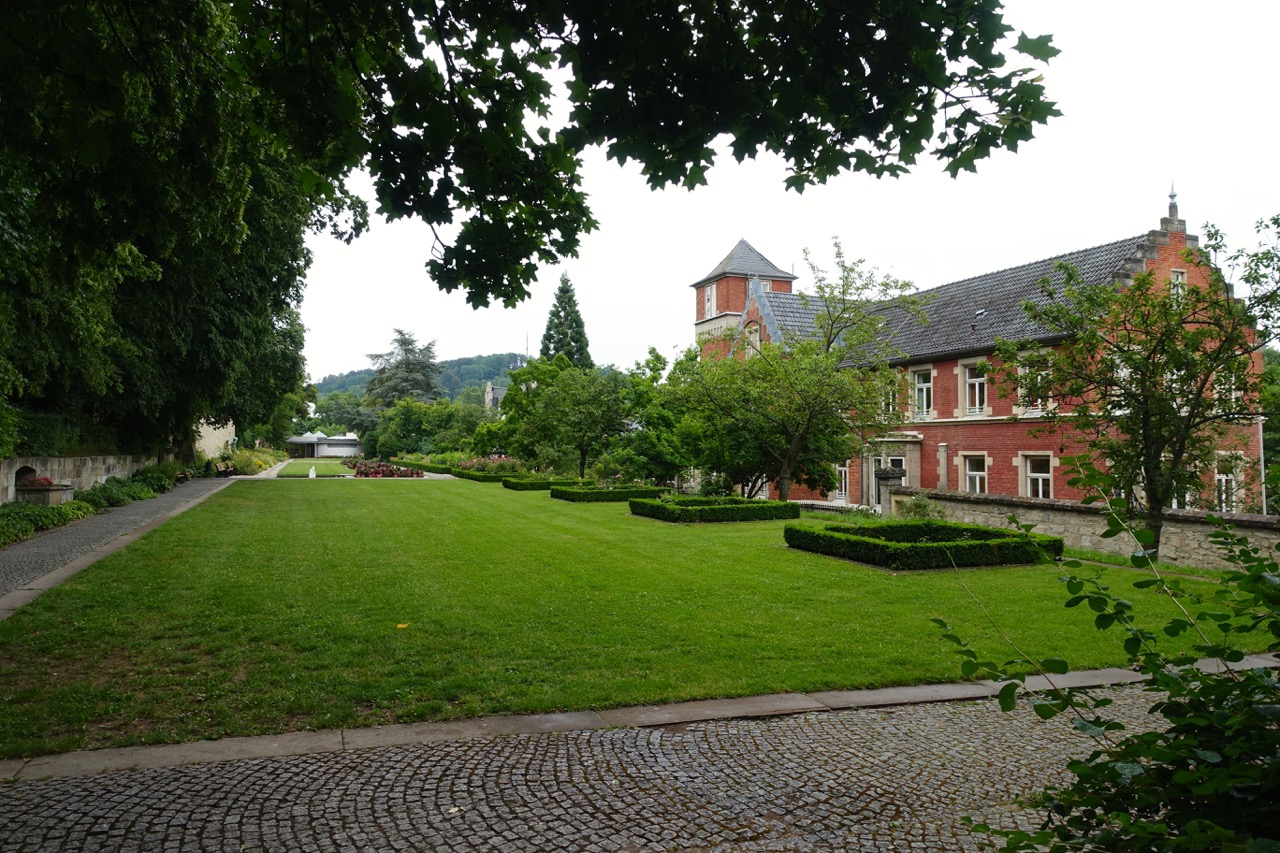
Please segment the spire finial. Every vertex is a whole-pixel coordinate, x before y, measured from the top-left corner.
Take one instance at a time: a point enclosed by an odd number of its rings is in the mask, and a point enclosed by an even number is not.
[[[1169,206],[1169,218],[1173,220],[1178,219],[1177,196],[1176,189],[1173,181],[1171,181],[1171,188],[1169,196],[1170,201]]]

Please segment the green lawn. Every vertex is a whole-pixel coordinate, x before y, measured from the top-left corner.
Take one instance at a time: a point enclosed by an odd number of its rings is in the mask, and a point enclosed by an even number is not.
[[[290,460],[275,476],[282,478],[308,478],[310,469],[315,466],[317,477],[353,477],[353,471],[338,462],[313,459]]]
[[[501,713],[543,712],[755,694],[958,680],[958,659],[928,621],[934,616],[949,620],[985,654],[1009,657],[963,587],[966,583],[1028,653],[1066,656],[1076,668],[1122,664],[1118,636],[1097,633],[1088,612],[1065,609],[1055,566],[896,574],[789,549],[782,543],[782,522],[676,526],[630,515],[623,504],[574,504],[470,481],[240,481],[0,622],[0,755],[15,756],[83,748]],[[1138,610],[1166,614],[1166,603],[1134,590]],[[1131,571],[1113,570],[1117,586],[1136,579]]]

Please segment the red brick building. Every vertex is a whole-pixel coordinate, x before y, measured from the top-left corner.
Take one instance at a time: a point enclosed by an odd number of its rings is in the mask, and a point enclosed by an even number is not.
[[[1053,268],[1060,260],[1074,265],[1088,282],[1130,281],[1136,273],[1149,272],[1159,281],[1208,284],[1204,270],[1183,260],[1182,250],[1199,248],[1171,200],[1169,216],[1162,218],[1158,230],[947,284],[919,293],[929,322],[922,324],[904,316],[886,316],[886,332],[903,355],[893,362],[905,372],[904,427],[876,441],[870,454],[840,467],[840,489],[825,497],[794,486],[791,498],[876,506],[875,469],[885,467],[903,468],[908,486],[1031,497],[1077,499],[1083,496],[1067,485],[1061,458],[1081,452],[1081,446],[1059,435],[1030,435],[1044,413],[997,394],[977,365],[990,359],[997,338],[1034,341],[1049,347],[1057,341],[1030,321],[1021,304],[1045,299],[1038,281],[1062,277]],[[697,295],[695,331],[699,338],[735,328],[753,340],[781,342],[790,330],[811,329],[815,310],[792,291],[796,277],[778,268],[742,240],[711,273],[692,285]],[[1226,451],[1216,476],[1219,510],[1241,509],[1259,498],[1244,488],[1258,480],[1261,451],[1258,430],[1241,426],[1243,450]],[[1261,356],[1255,353],[1255,369],[1261,370]]]

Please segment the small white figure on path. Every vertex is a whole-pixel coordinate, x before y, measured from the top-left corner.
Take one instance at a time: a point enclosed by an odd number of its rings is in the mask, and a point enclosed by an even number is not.
[[[310,468],[308,477],[313,479],[316,478],[316,469],[314,465],[310,467]]]

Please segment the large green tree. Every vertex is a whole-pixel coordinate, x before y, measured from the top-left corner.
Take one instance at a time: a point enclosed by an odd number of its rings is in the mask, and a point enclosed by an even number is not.
[[[588,462],[606,448],[611,440],[625,429],[623,402],[624,378],[617,371],[572,367],[561,372],[539,402],[538,413],[556,444],[572,449],[577,463],[578,477],[584,477]]]
[[[386,353],[369,355],[374,367],[374,374],[366,383],[365,404],[382,410],[403,399],[425,402],[436,399],[443,393],[438,380],[440,368],[435,359],[434,340],[419,346],[414,335],[399,329],[394,329],[393,349]]]
[[[1259,414],[1260,373],[1254,367],[1255,354],[1272,337],[1280,290],[1280,218],[1258,225],[1271,242],[1255,251],[1226,254],[1221,235],[1210,226],[1204,252],[1185,252],[1184,261],[1206,273],[1207,285],[1190,281],[1177,287],[1143,272],[1126,285],[1087,281],[1070,265],[1060,265],[1061,282],[1043,282],[1049,301],[1024,305],[1029,317],[1063,343],[1047,349],[1024,342],[1001,341],[997,349],[1002,383],[1023,399],[1041,401],[1047,428],[1083,442],[1092,458],[1105,466],[1120,494],[1130,496],[1148,532],[1149,549],[1158,552],[1165,508],[1200,496],[1211,482],[1223,451],[1241,451]],[[1239,296],[1224,277],[1222,270],[1239,269]],[[1209,262],[1216,252],[1223,268]]]
[[[548,318],[541,344],[540,357],[548,361],[563,353],[575,367],[590,368],[594,366],[589,353],[589,345],[582,316],[578,307],[575,292],[567,274],[562,274]]]
[[[793,481],[824,489],[834,484],[834,465],[859,455],[867,442],[901,421],[898,407],[884,404],[898,392],[902,377],[888,363],[894,352],[891,338],[883,333],[885,317],[892,311],[917,312],[915,301],[903,295],[910,285],[870,270],[862,260],[848,260],[839,241],[834,241],[835,275],[817,266],[806,252],[814,293],[802,297],[815,315],[811,327],[788,330],[786,340],[759,343],[742,332],[732,333],[728,350],[720,355],[711,350],[684,382],[688,401],[702,415],[703,433],[711,438],[703,446],[702,466],[710,470],[729,464],[739,482],[770,480],[776,482],[780,499],[787,500]],[[749,473],[747,465],[761,466]]]
[[[303,3],[284,0],[224,0],[202,4],[155,2],[141,15],[127,0],[20,0],[9,6],[0,40],[7,151],[29,161],[67,159],[85,165],[83,181],[60,180],[34,189],[39,207],[87,203],[123,190],[153,222],[167,214],[145,188],[189,187],[184,218],[234,230],[243,178],[224,166],[230,142],[246,131],[268,150],[289,154],[293,182],[322,202],[340,201],[352,170],[365,167],[373,176],[379,209],[391,218],[415,216],[443,231],[426,269],[445,290],[462,287],[476,305],[524,299],[539,265],[573,254],[583,232],[595,226],[581,186],[579,154],[599,144],[617,161],[638,160],[652,185],[699,185],[715,155],[709,143],[726,135],[738,160],[768,149],[790,164],[789,186],[802,188],[849,169],[897,176],[925,155],[936,156],[955,174],[1000,148],[1015,148],[1055,112],[1034,68],[1010,67],[999,47],[1011,31],[996,0],[886,0],[873,4],[818,4],[777,10],[758,0],[652,4],[623,8],[586,2],[452,3],[401,0],[372,4]],[[1056,53],[1045,37],[1010,40],[1011,51],[1042,60]],[[73,237],[86,246],[111,247],[84,226]],[[35,249],[58,233],[42,229],[25,240]],[[556,98],[567,99],[567,110],[551,110]]]

